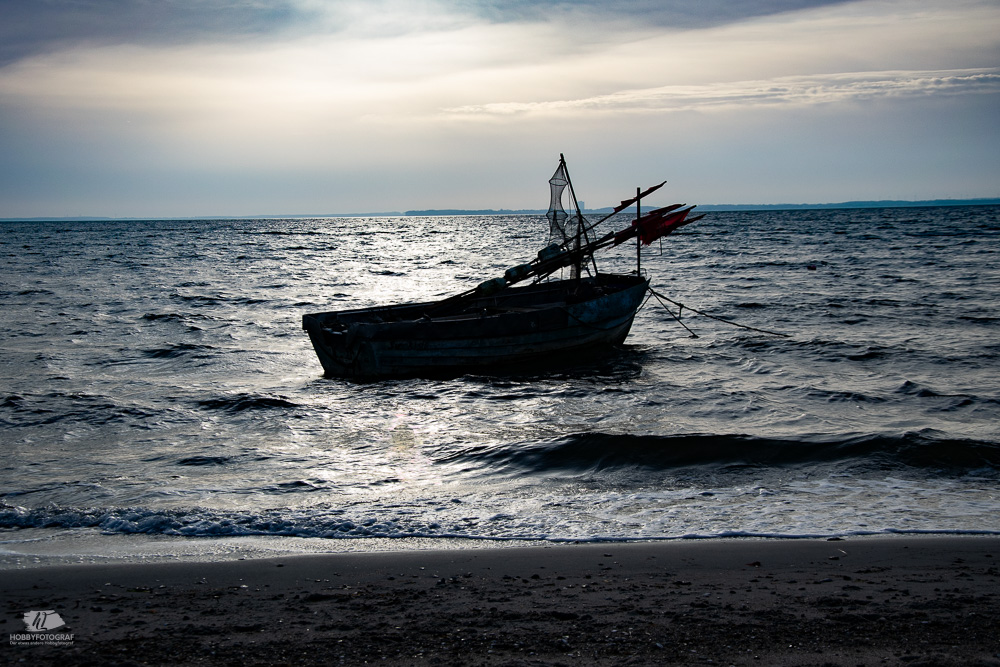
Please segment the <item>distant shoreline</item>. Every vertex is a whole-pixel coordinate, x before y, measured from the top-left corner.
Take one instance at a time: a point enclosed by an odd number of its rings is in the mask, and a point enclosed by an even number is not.
[[[1000,205],[1000,198],[969,199],[901,200],[853,201],[834,203],[812,204],[716,204],[698,205],[698,209],[704,212],[727,211],[771,211],[784,210],[890,208],[960,206]],[[400,214],[406,216],[491,215],[541,215],[547,213],[545,209],[529,210],[488,209],[482,210],[444,209],[431,209],[427,210],[411,210]],[[611,207],[596,209],[583,209],[584,214],[605,214],[613,212]],[[646,208],[656,208],[654,204]]]
[[[427,209],[418,210],[359,213],[295,214],[275,214],[232,216],[133,217],[118,218],[91,216],[55,216],[0,218],[0,222],[72,222],[130,220],[213,220],[314,218],[361,217],[418,217],[480,215],[543,215],[547,211],[542,209]],[[978,198],[974,199],[893,200],[856,201],[816,204],[718,204],[697,205],[701,212],[766,211],[893,208],[947,207],[1000,205],[1000,198]],[[613,211],[611,207],[597,209],[584,209],[584,214],[607,214]]]

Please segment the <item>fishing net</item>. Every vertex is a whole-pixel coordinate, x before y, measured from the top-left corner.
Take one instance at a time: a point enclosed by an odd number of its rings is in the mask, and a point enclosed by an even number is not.
[[[566,222],[569,217],[562,204],[562,198],[563,192],[569,183],[564,163],[561,163],[549,181],[550,189],[550,203],[547,215],[550,225],[550,241],[562,244],[568,240],[566,229]]]

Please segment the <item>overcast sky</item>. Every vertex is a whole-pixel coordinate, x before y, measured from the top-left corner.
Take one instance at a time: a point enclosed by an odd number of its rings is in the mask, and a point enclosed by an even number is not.
[[[1000,3],[995,0],[663,0],[552,2],[536,0],[0,0],[0,218],[45,216],[176,217],[343,213],[434,208],[544,208],[548,201],[547,180],[565,152],[578,194],[591,207],[613,205],[639,187],[669,180],[662,199],[692,203],[817,203],[864,199],[1000,197]]]

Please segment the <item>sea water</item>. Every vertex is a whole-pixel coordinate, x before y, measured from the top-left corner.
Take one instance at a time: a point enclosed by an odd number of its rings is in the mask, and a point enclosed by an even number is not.
[[[547,242],[547,223],[541,216],[484,216],[168,221],[0,222],[0,567],[59,559],[172,557],[192,553],[264,553],[378,548],[474,547],[508,543],[762,536],[835,536],[908,532],[1000,534],[1000,206],[715,213],[644,250],[642,268],[673,313],[651,298],[640,311],[624,347],[606,358],[530,374],[356,382],[325,378],[300,322],[303,313],[443,298],[531,259]],[[603,271],[635,271],[635,247],[627,245],[597,257]],[[787,336],[779,337],[702,317],[692,309]],[[606,225],[608,231],[630,223],[624,214]]]

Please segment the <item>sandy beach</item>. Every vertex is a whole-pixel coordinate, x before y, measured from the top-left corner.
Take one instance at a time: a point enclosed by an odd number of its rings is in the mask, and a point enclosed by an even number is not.
[[[713,664],[734,665],[1000,665],[1000,537],[900,537],[834,540],[747,540],[565,545],[520,548],[337,554],[243,561],[71,566],[0,571],[6,633],[13,638],[25,636],[24,613],[38,610],[55,610],[66,625],[50,632],[72,635],[72,642],[7,644],[6,662],[21,664],[170,664],[613,665]]]

